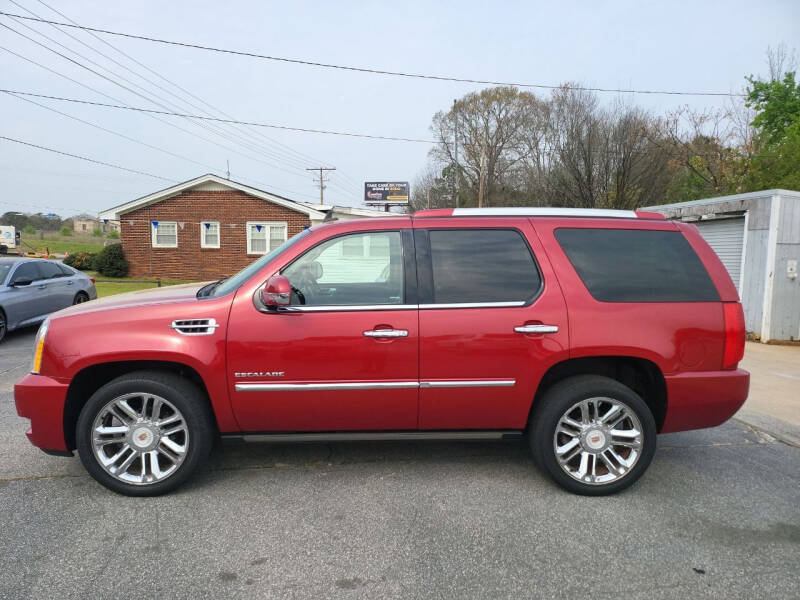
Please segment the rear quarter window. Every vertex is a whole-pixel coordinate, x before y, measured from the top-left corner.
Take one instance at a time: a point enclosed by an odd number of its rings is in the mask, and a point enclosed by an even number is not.
[[[704,266],[682,233],[670,231],[570,228],[560,228],[555,231],[556,238],[589,292],[596,300],[606,302],[702,302],[719,301],[719,295]]]

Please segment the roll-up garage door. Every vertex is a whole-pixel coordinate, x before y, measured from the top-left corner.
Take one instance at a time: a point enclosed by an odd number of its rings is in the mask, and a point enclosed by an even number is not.
[[[744,217],[708,220],[696,222],[702,236],[717,254],[729,273],[735,286],[739,288],[739,283],[744,236]]]

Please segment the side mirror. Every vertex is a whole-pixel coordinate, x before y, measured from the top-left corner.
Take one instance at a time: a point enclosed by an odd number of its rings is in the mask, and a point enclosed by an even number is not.
[[[286,306],[291,304],[291,285],[289,281],[285,276],[279,275],[274,275],[268,279],[266,284],[261,291],[261,301],[267,307],[271,307]]]
[[[28,278],[18,278],[20,279],[13,280],[10,284],[11,287],[15,287],[26,286],[30,285],[32,282],[32,280]]]

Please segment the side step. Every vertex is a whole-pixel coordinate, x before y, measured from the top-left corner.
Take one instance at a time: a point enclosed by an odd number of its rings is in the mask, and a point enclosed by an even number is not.
[[[266,443],[329,442],[340,441],[344,442],[359,441],[442,441],[465,440],[519,440],[523,438],[523,432],[519,430],[439,430],[431,431],[326,432],[266,433],[223,434],[222,439],[226,441],[237,441]]]

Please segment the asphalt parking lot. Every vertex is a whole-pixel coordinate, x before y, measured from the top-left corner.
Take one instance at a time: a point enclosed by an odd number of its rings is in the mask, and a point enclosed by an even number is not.
[[[661,436],[655,461],[639,483],[619,496],[595,499],[568,495],[537,471],[522,443],[389,443],[223,446],[215,450],[211,463],[179,491],[166,497],[137,499],[118,496],[95,483],[76,460],[47,456],[30,445],[23,435],[28,423],[15,414],[12,384],[27,371],[35,329],[9,334],[0,353],[0,598],[58,598],[130,597],[187,598],[233,596],[276,598],[572,598],[797,598],[800,581],[800,448],[737,420],[714,429]]]

